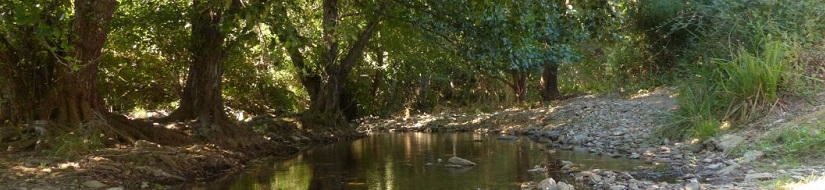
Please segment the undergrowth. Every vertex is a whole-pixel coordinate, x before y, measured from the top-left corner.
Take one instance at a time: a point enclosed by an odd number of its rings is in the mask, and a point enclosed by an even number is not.
[[[744,49],[732,56],[732,60],[717,60],[706,66],[694,69],[695,76],[680,86],[678,98],[680,105],[679,109],[674,112],[672,121],[663,131],[663,135],[673,138],[692,137],[702,139],[708,138],[739,124],[747,123],[774,106],[781,95],[792,92],[789,78],[794,74],[789,65],[793,64],[792,46],[785,42],[771,41],[765,43],[761,53],[749,52]]]

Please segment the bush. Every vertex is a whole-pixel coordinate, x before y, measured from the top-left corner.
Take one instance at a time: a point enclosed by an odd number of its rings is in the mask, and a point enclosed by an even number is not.
[[[787,79],[794,75],[790,68],[793,58],[790,46],[782,42],[773,41],[766,43],[761,53],[753,53],[743,50],[731,57],[735,57],[730,61],[719,60],[714,62],[709,66],[695,68],[696,75],[686,83],[681,85],[678,98],[681,106],[674,114],[673,123],[665,131],[676,132],[665,136],[678,137],[689,136],[702,139],[713,136],[733,125],[746,123],[775,104],[781,95],[794,92],[792,83]]]

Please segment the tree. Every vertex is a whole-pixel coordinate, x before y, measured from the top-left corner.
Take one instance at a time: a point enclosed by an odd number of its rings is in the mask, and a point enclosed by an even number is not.
[[[287,11],[288,3],[281,4],[276,10],[282,18],[274,21],[274,25],[279,27],[281,31],[276,31],[280,41],[286,44],[292,63],[298,71],[298,75],[310,96],[310,106],[304,116],[304,121],[314,126],[323,126],[336,127],[347,126],[347,121],[353,117],[347,118],[344,109],[351,107],[347,103],[353,99],[347,89],[346,84],[354,66],[361,60],[362,55],[382,20],[382,14],[363,14],[367,19],[353,21],[357,23],[363,22],[364,26],[355,32],[352,26],[339,26],[343,17],[339,12],[339,6],[345,5],[335,0],[323,0],[322,5],[322,14],[320,30],[315,46],[320,48],[320,52],[315,55],[320,57],[316,65],[309,65],[301,49],[309,45],[309,41],[302,35],[289,18]],[[369,4],[365,2],[354,2],[351,6],[359,6],[369,12],[379,13],[385,10],[384,2],[373,2]],[[353,35],[355,40],[348,43],[348,48],[345,54],[341,55],[341,33]],[[371,7],[378,7],[376,10]]]
[[[178,144],[186,141],[181,133],[171,132],[163,128],[157,128],[145,123],[129,120],[125,117],[109,113],[98,93],[98,73],[102,51],[108,35],[108,28],[117,4],[114,0],[91,1],[87,0],[76,0],[71,4],[60,2],[20,2],[13,7],[15,11],[3,20],[11,20],[3,28],[19,28],[21,32],[7,31],[2,32],[2,52],[0,52],[4,72],[12,74],[4,76],[8,82],[22,84],[12,86],[15,96],[21,98],[26,95],[32,95],[21,104],[13,104],[13,113],[26,122],[36,120],[50,120],[54,124],[38,129],[41,135],[51,135],[60,136],[74,131],[88,133],[83,135],[97,136],[103,134],[109,144],[125,141],[130,143],[141,138],[167,144]],[[25,148],[32,144],[19,144],[19,148]]]
[[[258,136],[254,135],[250,129],[241,127],[231,121],[224,109],[222,91],[223,72],[225,67],[225,61],[232,42],[227,42],[228,28],[233,27],[233,22],[241,10],[242,3],[236,0],[230,1],[227,5],[223,1],[193,0],[192,7],[192,28],[190,45],[191,61],[188,77],[182,94],[179,107],[168,116],[157,120],[162,122],[197,120],[196,129],[198,135],[210,141],[237,148],[260,148],[264,141]]]

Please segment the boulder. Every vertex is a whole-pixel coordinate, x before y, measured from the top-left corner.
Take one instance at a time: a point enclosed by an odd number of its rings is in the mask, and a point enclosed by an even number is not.
[[[745,139],[745,138],[740,136],[728,134],[726,134],[721,137],[715,141],[715,146],[719,149],[726,152],[731,150],[739,145],[746,140]]]
[[[452,157],[448,159],[448,163],[455,165],[464,166],[476,166],[477,164],[473,162],[463,158],[457,157]]]

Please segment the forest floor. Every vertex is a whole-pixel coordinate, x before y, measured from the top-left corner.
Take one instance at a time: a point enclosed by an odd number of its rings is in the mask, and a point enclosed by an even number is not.
[[[550,106],[520,109],[516,108],[490,113],[444,113],[431,115],[425,114],[401,118],[390,119],[366,118],[359,129],[368,132],[397,131],[445,132],[458,131],[526,136],[538,142],[546,144],[549,151],[557,149],[589,152],[593,154],[644,160],[653,165],[664,165],[667,169],[655,167],[643,167],[631,172],[611,171],[597,169],[567,170],[576,163],[565,162],[562,168],[566,174],[596,189],[760,189],[784,188],[786,184],[802,187],[814,185],[819,176],[825,176],[825,159],[821,156],[810,156],[782,161],[781,155],[773,155],[756,145],[763,141],[767,141],[774,132],[792,128],[802,123],[810,123],[825,114],[825,94],[819,94],[814,98],[802,99],[786,98],[776,109],[749,125],[728,130],[725,135],[701,142],[697,140],[678,141],[662,137],[663,127],[668,121],[668,115],[678,108],[674,88],[661,88],[628,96],[608,95],[594,95],[582,96],[554,103]],[[650,179],[670,179],[665,182],[657,182]]]

